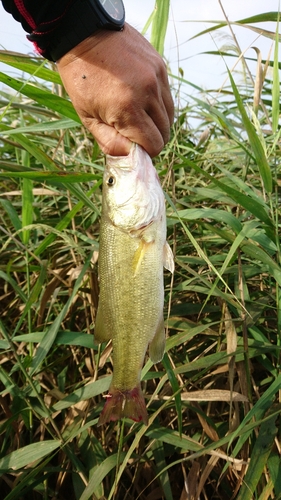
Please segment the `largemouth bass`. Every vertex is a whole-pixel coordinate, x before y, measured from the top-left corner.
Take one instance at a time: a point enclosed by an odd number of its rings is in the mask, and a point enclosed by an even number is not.
[[[146,351],[149,345],[149,355],[153,363],[161,362],[165,347],[165,335],[163,315],[164,295],[163,266],[172,272],[174,271],[174,261],[172,252],[166,240],[166,224],[165,199],[157,173],[148,154],[139,146],[133,144],[130,153],[127,157],[108,157],[103,179],[102,211],[100,229],[99,271],[100,293],[94,336],[98,342],[105,342],[112,339],[113,349],[113,376],[107,399],[99,420],[99,425],[109,421],[114,421],[126,416],[135,421],[143,421],[147,426],[148,418],[145,402],[140,386],[140,377]]]

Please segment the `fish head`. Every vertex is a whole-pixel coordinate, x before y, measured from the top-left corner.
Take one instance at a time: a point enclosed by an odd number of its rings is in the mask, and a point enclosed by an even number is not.
[[[110,219],[113,225],[127,231],[137,230],[143,228],[162,217],[165,210],[164,194],[156,171],[149,156],[142,147],[133,143],[129,155],[120,157],[107,156],[107,162],[103,179],[103,215]]]

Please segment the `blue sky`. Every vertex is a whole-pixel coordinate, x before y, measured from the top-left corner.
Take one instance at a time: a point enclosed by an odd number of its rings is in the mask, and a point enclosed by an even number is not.
[[[225,80],[225,67],[223,61],[218,58],[200,55],[199,54],[207,50],[216,50],[224,45],[233,44],[228,28],[215,32],[212,37],[208,35],[191,40],[192,36],[208,27],[206,20],[224,20],[223,14],[218,0],[171,0],[171,10],[167,38],[165,48],[165,55],[171,66],[173,74],[177,74],[179,66],[184,72],[184,78],[204,88],[219,87]],[[29,54],[33,50],[32,45],[25,39],[25,34],[20,25],[8,14],[4,10],[0,1],[0,46],[5,49]],[[278,11],[279,0],[221,0],[229,20],[234,21],[262,12]],[[141,31],[154,7],[154,0],[124,0],[126,11],[126,17],[127,21]],[[261,49],[263,58],[267,57],[272,42],[263,37],[258,37],[256,33],[244,28],[233,27],[238,39],[242,50],[248,49],[247,54],[255,58],[255,52],[249,48],[253,45]],[[1,65],[1,71],[8,71],[7,65]],[[235,63],[231,58],[227,63],[231,66]]]

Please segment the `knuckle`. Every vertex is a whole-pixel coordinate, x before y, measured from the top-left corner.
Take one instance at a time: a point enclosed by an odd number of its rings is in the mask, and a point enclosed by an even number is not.
[[[157,76],[157,72],[156,74],[155,70],[147,74],[145,78],[145,87],[147,95],[158,95],[159,89],[159,82]]]

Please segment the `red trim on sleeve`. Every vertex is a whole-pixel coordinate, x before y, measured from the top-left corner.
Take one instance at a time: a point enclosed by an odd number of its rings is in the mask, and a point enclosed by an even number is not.
[[[24,4],[24,0],[14,0],[15,2],[15,4],[19,12],[33,30],[36,28],[36,24],[34,20],[27,10]]]
[[[39,47],[37,43],[38,42],[32,42],[34,47],[35,52],[40,55],[44,57],[44,50]]]

